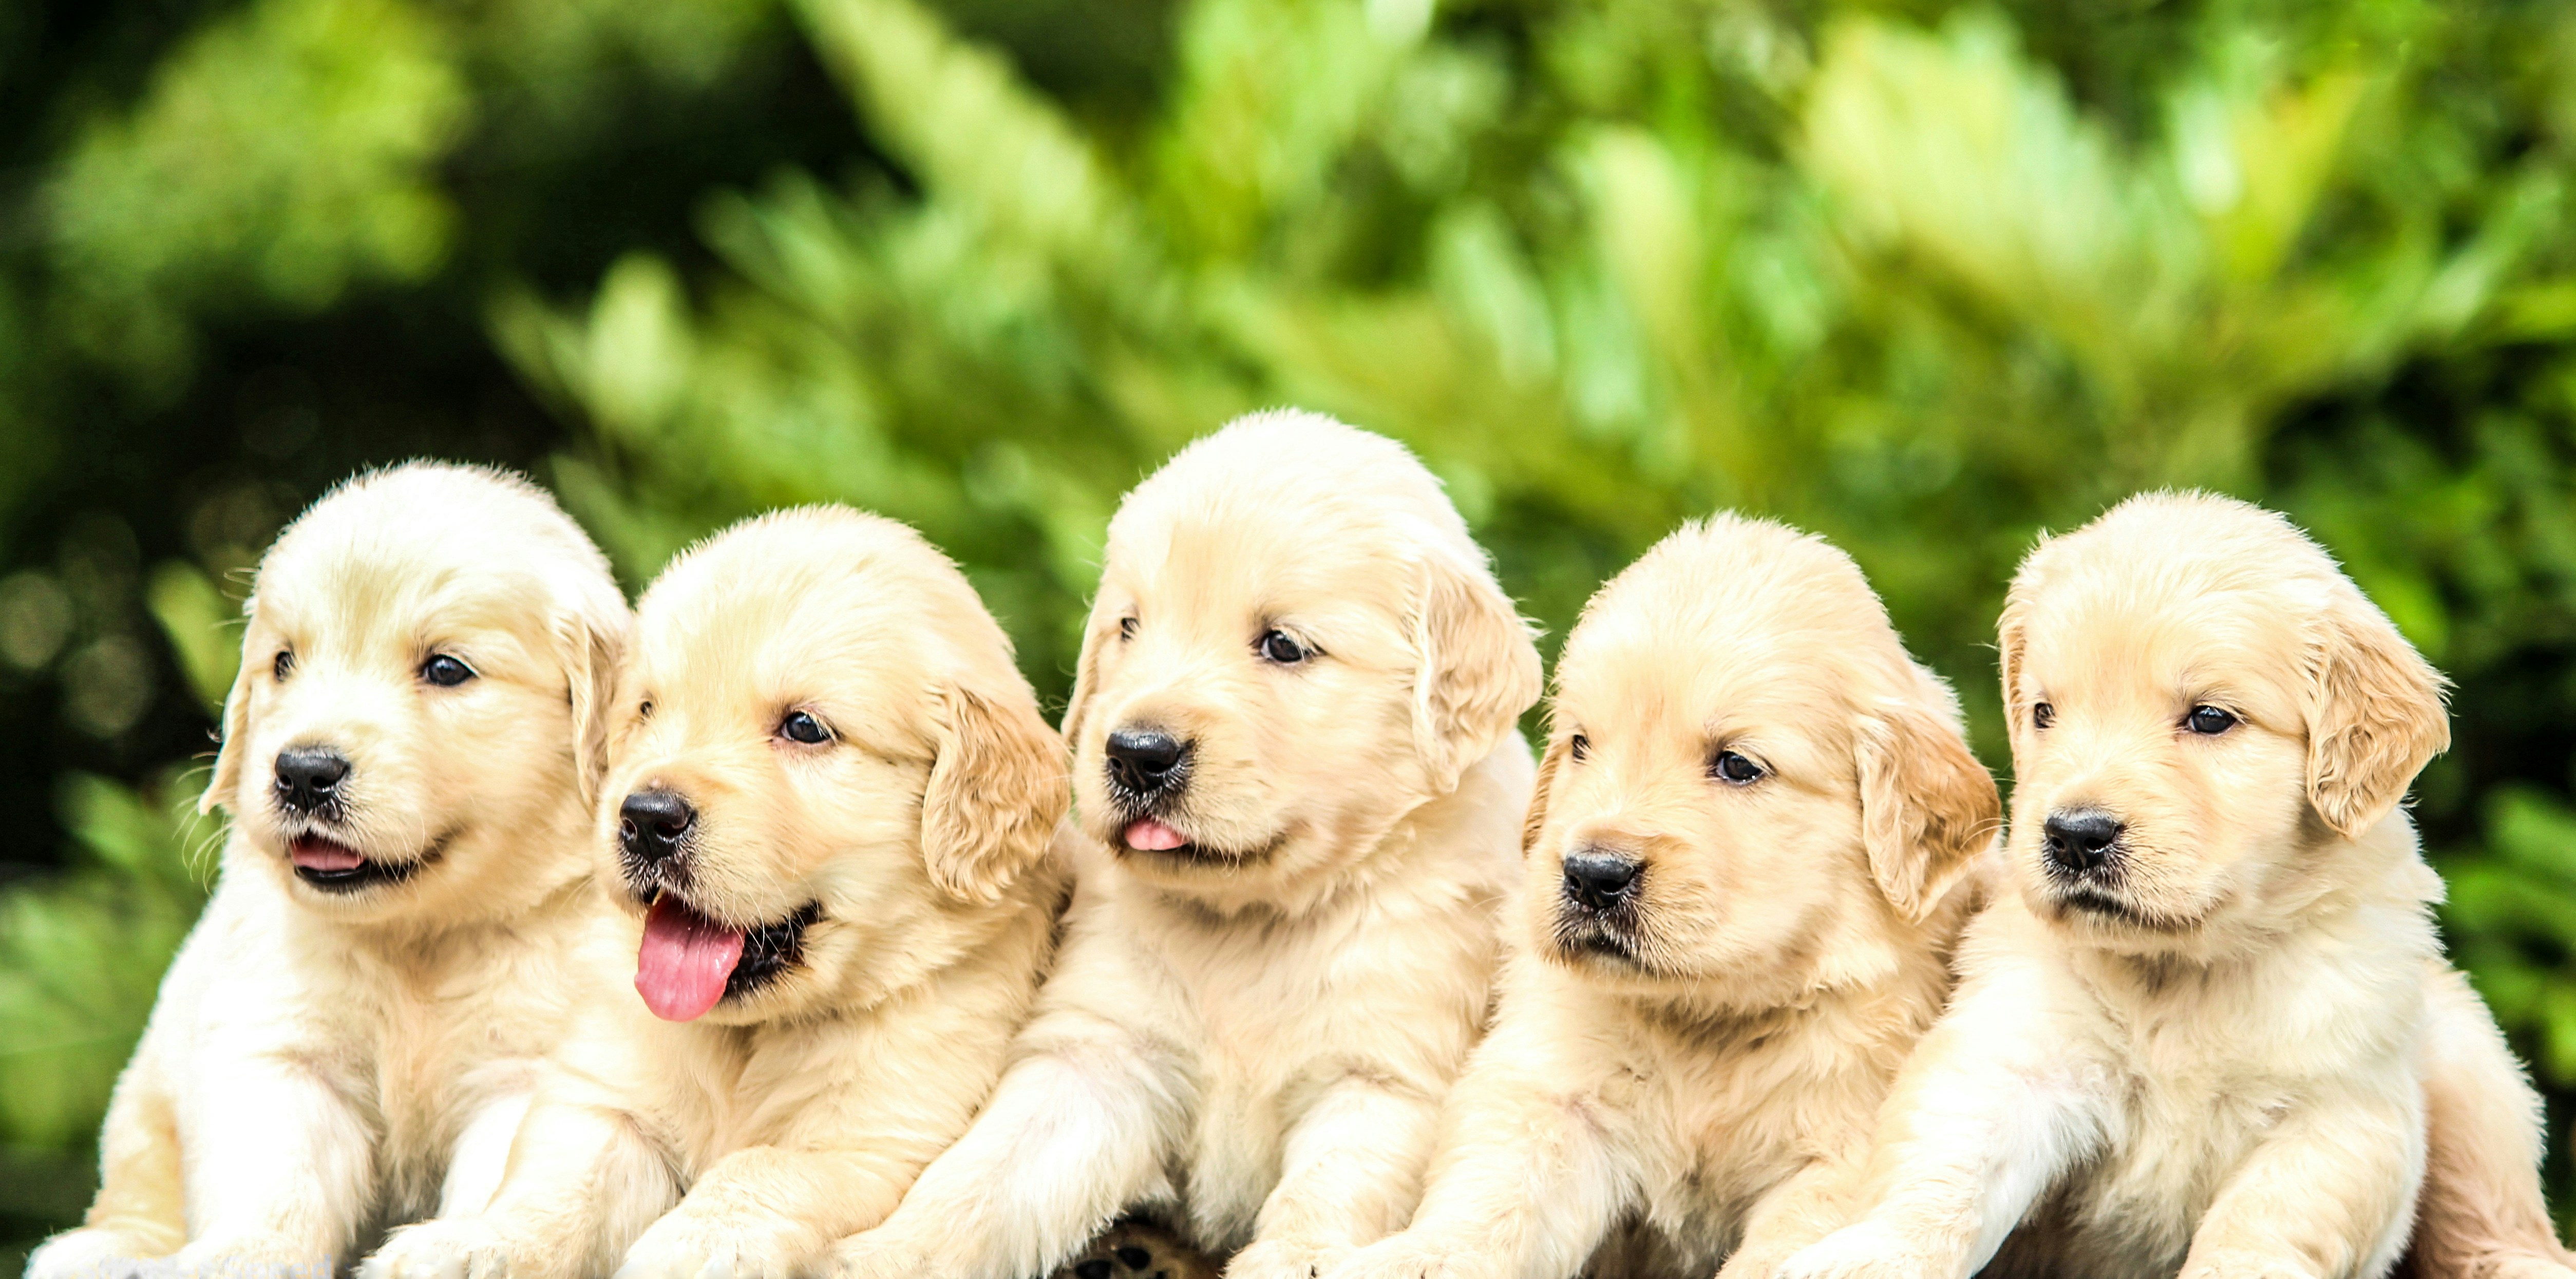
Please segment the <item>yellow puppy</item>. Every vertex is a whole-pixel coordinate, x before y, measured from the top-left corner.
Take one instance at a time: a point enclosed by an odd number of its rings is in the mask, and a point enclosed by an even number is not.
[[[1504,974],[1498,1019],[1450,1098],[1429,1189],[1407,1232],[1357,1253],[1333,1278],[1708,1274],[1731,1252],[1756,1273],[1838,1225],[1878,1106],[1905,1051],[1936,1017],[1948,988],[1947,952],[1990,874],[2001,809],[1993,783],[1966,746],[1950,689],[1910,659],[1854,563],[1830,545],[1769,522],[1722,516],[1675,533],[1600,591],[1587,607],[1558,664],[1553,736],[1529,818],[1520,928]]]
[[[595,990],[517,1138],[508,1174],[487,1212],[401,1231],[368,1266],[377,1276],[589,1276],[610,1269],[643,1279],[790,1276],[811,1271],[838,1237],[877,1223],[925,1163],[963,1130],[1002,1069],[1004,1047],[1029,1008],[1065,889],[1048,841],[1067,803],[1060,739],[1044,724],[1002,634],[958,571],[908,528],[844,509],[778,512],[737,526],[676,560],[641,601],[638,650],[623,683],[599,851],[623,912],[606,915],[588,962]]]
[[[356,478],[324,498],[282,533],[256,573],[240,674],[226,702],[223,744],[204,803],[232,813],[218,888],[166,978],[143,1042],[119,1083],[102,1140],[104,1183],[84,1228],[57,1238],[31,1259],[28,1274],[46,1279],[134,1272],[133,1258],[171,1255],[149,1272],[326,1277],[389,1222],[479,1207],[497,1182],[510,1137],[564,1013],[562,954],[590,899],[585,785],[598,780],[599,715],[630,620],[602,556],[544,494],[515,478],[475,468],[414,464]]]
[[[1781,1268],[1789,1276],[2215,1276],[2378,1276],[2400,1257],[2426,1166],[2426,1079],[2505,1103],[2501,1128],[2454,1128],[2452,1146],[2502,1143],[2495,1183],[2530,1191],[2534,1111],[2484,1012],[2443,962],[2426,908],[2441,892],[2397,803],[2422,765],[2448,742],[2438,677],[2315,545],[2277,516],[2221,497],[2160,495],[2129,500],[2086,529],[2034,551],[2015,580],[2000,631],[2018,780],[2010,860],[2022,892],[1979,917],[1963,946],[1961,991],[1900,1079],[1883,1118],[1867,1216]]]
[[[1004,1081],[970,1133],[930,1168],[886,1225],[844,1246],[846,1275],[1002,1279],[1049,1272],[1123,1209],[1147,1209],[1211,1252],[1239,1249],[1229,1274],[1301,1278],[1400,1224],[1413,1205],[1441,1097],[1472,1044],[1485,1011],[1497,899],[1508,880],[1533,766],[1513,723],[1539,692],[1539,661],[1523,626],[1434,477],[1395,443],[1307,414],[1247,418],[1191,445],[1131,494],[1114,520],[1067,723],[1086,839],[1063,949]]]

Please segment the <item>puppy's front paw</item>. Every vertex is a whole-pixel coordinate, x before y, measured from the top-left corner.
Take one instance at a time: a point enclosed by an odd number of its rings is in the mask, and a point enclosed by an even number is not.
[[[935,1263],[928,1251],[896,1232],[880,1228],[846,1238],[834,1246],[830,1263],[824,1270],[829,1279],[935,1279],[949,1272]]]
[[[1774,1272],[1775,1279],[1917,1279],[1938,1273],[1938,1268],[1891,1234],[1864,1224],[1843,1229],[1787,1258]]]
[[[1224,1279],[1321,1279],[1354,1252],[1349,1247],[1313,1243],[1292,1239],[1261,1239],[1243,1249],[1226,1266]]]
[[[118,1231],[99,1228],[81,1228],[62,1233],[45,1242],[28,1259],[24,1273],[27,1279],[136,1279],[152,1261],[144,1244]]]
[[[1327,1273],[1330,1279],[1489,1279],[1496,1268],[1471,1246],[1401,1233],[1351,1253]]]
[[[434,1220],[400,1228],[358,1268],[358,1279],[500,1279],[509,1270],[507,1245],[498,1232],[477,1217]]]
[[[774,1279],[804,1274],[814,1260],[812,1244],[803,1230],[780,1220],[732,1214],[694,1214],[685,1205],[656,1221],[632,1246],[612,1279]]]

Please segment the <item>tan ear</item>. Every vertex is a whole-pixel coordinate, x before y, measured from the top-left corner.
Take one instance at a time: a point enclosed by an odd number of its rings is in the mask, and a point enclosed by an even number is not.
[[[556,639],[566,679],[571,721],[572,744],[579,794],[586,804],[596,801],[608,767],[610,729],[621,664],[630,639],[632,617],[622,614],[607,620],[576,613],[557,620]]]
[[[199,801],[198,810],[201,814],[230,803],[238,786],[242,753],[246,748],[248,704],[255,672],[265,667],[251,659],[246,640],[243,658],[224,705],[217,755],[210,780]]]
[[[1081,723],[1096,683],[1097,648],[1100,642],[1100,628],[1093,626],[1086,631],[1078,656],[1075,676],[1061,722],[1061,738],[1068,744],[1078,741]]]
[[[932,879],[959,900],[987,904],[998,901],[1009,885],[1046,855],[1052,835],[1069,804],[1068,772],[1061,739],[1042,722],[1033,701],[1024,696],[1001,703],[965,688],[944,690],[937,753],[922,804],[922,845]]]
[[[1414,734],[1418,751],[1439,794],[1453,790],[1461,773],[1489,753],[1543,691],[1540,660],[1527,626],[1491,579],[1437,557],[1424,565],[1411,621],[1416,655]]]
[[[1855,718],[1855,754],[1861,801],[1863,835],[1871,872],[1890,904],[1918,923],[1931,914],[1994,838],[2001,824],[2001,805],[1996,785],[1953,724],[1919,707],[1884,703],[1875,713]]]
[[[2314,642],[2308,705],[2308,795],[2326,824],[2347,838],[2357,838],[2395,808],[2425,763],[2449,746],[2444,678],[2422,658],[2380,611],[2356,594],[2331,606]]]
[[[1539,762],[1530,802],[1525,816],[1522,834],[1522,850],[1525,857],[1534,850],[1545,825],[1553,782],[1568,753],[1567,740],[1557,740],[1552,743]]]
[[[2028,725],[2031,707],[2021,688],[2019,678],[2024,653],[2027,624],[2027,608],[2016,593],[2008,596],[1998,622],[1998,638],[2000,691],[2008,738],[2016,740]]]

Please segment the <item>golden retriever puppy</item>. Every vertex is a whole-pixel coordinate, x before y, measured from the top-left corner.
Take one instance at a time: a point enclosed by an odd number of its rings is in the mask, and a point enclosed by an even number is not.
[[[2511,1098],[2522,1088],[2485,1015],[2443,962],[2427,908],[2442,892],[2398,803],[2421,766],[2448,743],[2440,679],[2316,545],[2276,515],[2220,497],[2161,494],[2128,500],[2089,527],[2036,549],[2016,576],[2001,624],[2003,682],[2018,776],[2009,859],[2021,892],[1978,917],[1962,947],[1960,992],[1901,1077],[1881,1121],[1866,1215],[1781,1268],[1791,1276],[2381,1276],[2400,1258],[2426,1169],[2428,1077]],[[2527,1187],[2533,1111],[2524,1105],[2502,1135]],[[2469,1020],[2494,1051],[2436,1044]],[[2454,1130],[2454,1142],[2498,1139],[2476,1127]]]
[[[102,1139],[103,1185],[85,1227],[56,1238],[30,1260],[37,1279],[128,1273],[328,1276],[390,1222],[479,1207],[498,1181],[509,1140],[565,1014],[563,954],[591,899],[587,791],[599,778],[601,715],[630,618],[602,555],[545,494],[519,479],[479,468],[416,463],[357,477],[324,497],[282,532],[256,572],[239,675],[227,699],[221,748],[204,803],[232,814],[216,892],[170,969],[137,1054],[119,1081]]]
[[[1514,723],[1540,692],[1539,660],[1526,630],[1435,478],[1395,442],[1305,413],[1248,417],[1190,445],[1132,492],[1113,521],[1067,720],[1084,843],[1063,946],[1008,1073],[971,1131],[928,1169],[887,1224],[843,1245],[843,1274],[871,1278],[1014,1279],[1051,1272],[1122,1210],[1143,1210],[1248,1276],[1305,1276],[1400,1225],[1412,1207],[1444,1094],[1485,1017],[1498,899],[1506,888],[1534,767]]]
[[[1006,1044],[1029,1010],[1065,891],[1049,842],[1067,804],[1063,755],[1000,631],[960,572],[907,527],[844,509],[808,508],[751,519],[682,555],[641,598],[636,652],[621,686],[599,850],[617,903],[590,952],[594,986],[516,1140],[508,1173],[487,1210],[400,1231],[368,1265],[376,1277],[625,1275],[642,1279],[790,1276],[811,1272],[837,1238],[877,1223],[923,1166],[963,1130],[1001,1072]]]
[[[1757,1273],[1840,1224],[1879,1104],[1912,1043],[1936,1018],[1949,987],[1948,952],[1991,874],[2002,812],[1994,783],[1967,747],[1949,687],[1911,660],[1855,564],[1833,546],[1773,523],[1722,515],[1671,535],[1593,597],[1559,659],[1551,741],[1530,812],[1518,934],[1505,968],[1497,1020],[1450,1097],[1428,1187],[1407,1231],[1354,1254],[1333,1279],[1709,1274],[1731,1253]]]

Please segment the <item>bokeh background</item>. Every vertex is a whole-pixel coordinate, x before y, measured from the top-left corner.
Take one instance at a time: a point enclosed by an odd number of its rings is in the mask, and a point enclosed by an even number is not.
[[[967,564],[1043,693],[1060,701],[1105,519],[1122,490],[1183,441],[1243,409],[1297,403],[1403,437],[1443,475],[1529,612],[1560,633],[1595,583],[1685,517],[1732,505],[1823,531],[1858,556],[1919,651],[1963,689],[1987,761],[2005,771],[1988,636],[2004,581],[2030,541],[2146,486],[2203,485],[2279,506],[2317,533],[2456,685],[2456,747],[2422,777],[2416,813],[2452,891],[2442,924],[2553,1100],[2552,1183],[2570,1206],[2566,1119],[2576,1095],[2576,225],[2576,9],[2554,0],[2031,0],[1998,5],[1856,0],[19,0],[0,6],[0,816],[0,1242],[0,1267],[84,1205],[103,1100],[212,871],[213,823],[192,818],[246,569],[283,519],[356,467],[424,454],[524,467],[560,494],[637,586],[692,536],[766,505],[845,500],[910,520]]]

